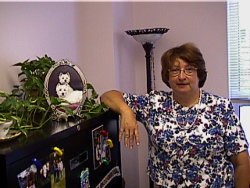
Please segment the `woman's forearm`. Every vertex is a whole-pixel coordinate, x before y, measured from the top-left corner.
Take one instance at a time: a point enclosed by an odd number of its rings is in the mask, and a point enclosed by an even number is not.
[[[235,177],[235,188],[249,188],[250,172],[249,159],[249,155],[247,151],[244,151],[237,154],[238,155],[233,156],[230,158],[232,163],[233,163],[234,167]]]
[[[249,174],[250,173],[249,168],[246,167],[248,166],[242,165],[235,167],[235,188],[249,188],[249,183],[250,179]]]
[[[130,110],[128,106],[125,102],[122,96],[123,95],[122,92],[114,90],[110,90],[112,91],[105,92],[105,93],[101,95],[101,102],[102,102],[109,107],[114,111],[120,114],[128,110]]]

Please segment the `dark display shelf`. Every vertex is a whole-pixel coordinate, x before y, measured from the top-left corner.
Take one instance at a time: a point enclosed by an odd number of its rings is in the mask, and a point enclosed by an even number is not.
[[[27,137],[22,135],[10,141],[0,143],[0,176],[2,180],[0,182],[0,187],[9,188],[19,187],[17,175],[32,164],[32,159],[35,158],[41,160],[47,158],[52,151],[53,146],[64,150],[64,162],[66,178],[66,187],[74,187],[75,188],[80,187],[80,173],[85,168],[89,168],[89,179],[91,187],[96,187],[110,171],[115,167],[121,169],[120,152],[120,144],[118,140],[119,126],[119,119],[118,115],[110,111],[88,120],[73,121],[69,119],[69,122],[62,122],[52,121],[47,124],[41,129],[29,132]],[[114,147],[110,148],[111,158],[108,164],[102,164],[97,168],[95,168],[93,161],[94,154],[93,147],[92,131],[101,125],[108,133],[108,138],[112,140]],[[121,176],[114,177],[106,187],[114,185],[118,188],[122,186],[121,184],[122,180]],[[72,168],[71,160],[76,159],[81,161],[76,167]],[[48,183],[41,187],[50,187],[52,186]],[[79,159],[83,157],[83,152],[85,160]]]

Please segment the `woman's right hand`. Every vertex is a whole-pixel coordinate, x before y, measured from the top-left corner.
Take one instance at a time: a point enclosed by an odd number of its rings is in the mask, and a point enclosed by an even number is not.
[[[133,147],[135,142],[137,146],[140,144],[140,139],[139,134],[137,121],[134,113],[130,107],[129,107],[121,113],[120,128],[119,134],[119,138],[120,142],[122,140],[122,136],[124,136],[124,142],[125,146],[130,148],[131,150]]]
[[[123,136],[124,136],[124,143],[127,148],[128,146],[132,149],[133,148],[134,140],[138,146],[140,142],[138,127],[138,126],[135,115],[132,109],[126,104],[120,91],[113,90],[105,93],[101,96],[101,101],[108,106],[114,111],[120,114],[121,118],[120,123],[119,140],[121,141]]]

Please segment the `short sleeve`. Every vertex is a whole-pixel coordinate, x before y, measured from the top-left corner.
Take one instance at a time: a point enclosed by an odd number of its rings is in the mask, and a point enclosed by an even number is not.
[[[136,115],[136,119],[139,121],[144,122],[146,119],[148,113],[149,103],[149,96],[148,94],[142,95],[137,95],[124,93],[123,96],[123,97],[125,101],[132,109],[135,113]]]
[[[236,155],[241,152],[248,149],[248,142],[247,142],[245,134],[238,117],[235,112],[232,104],[228,99],[225,104],[225,110],[222,115],[223,115],[222,122],[226,129],[225,132],[225,146],[227,155],[230,156]]]

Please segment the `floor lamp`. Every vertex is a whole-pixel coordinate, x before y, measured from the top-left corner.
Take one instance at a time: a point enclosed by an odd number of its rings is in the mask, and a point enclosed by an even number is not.
[[[160,38],[161,38],[163,34],[167,32],[170,29],[166,28],[150,28],[152,29],[147,29],[129,30],[125,31],[127,34],[132,36],[137,42],[141,43],[145,51],[146,55],[145,54],[146,62],[146,66],[147,84],[147,93],[149,93],[152,89],[152,66],[154,62],[151,61],[152,59],[151,53],[154,46],[154,42]],[[150,186],[150,188],[153,188],[154,186],[154,185],[153,181],[149,178]]]
[[[153,28],[149,29],[145,29],[131,30],[125,31],[127,34],[132,36],[137,42],[141,43],[145,51],[146,55],[145,54],[146,60],[146,66],[147,84],[147,92],[149,93],[152,89],[152,66],[154,62],[150,61],[152,60],[152,56],[151,53],[154,46],[155,41],[162,37],[162,35],[168,31],[170,29],[166,28]]]

